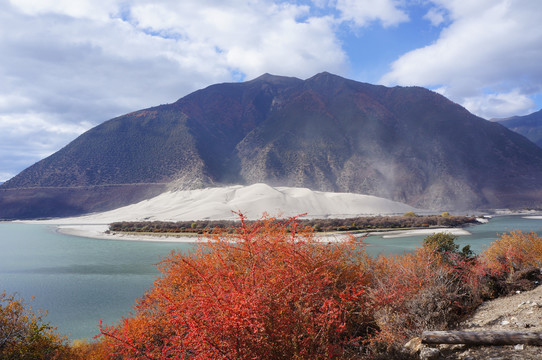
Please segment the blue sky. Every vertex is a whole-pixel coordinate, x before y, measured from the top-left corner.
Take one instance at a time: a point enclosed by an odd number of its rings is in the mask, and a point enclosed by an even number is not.
[[[0,150],[0,181],[6,180],[32,164],[58,150],[86,130],[113,117],[144,108],[174,101],[193,91],[214,83],[248,80],[267,72],[306,79],[321,71],[327,71],[356,80],[389,86],[424,86],[440,93],[486,119],[526,114],[542,109],[542,28],[538,25],[542,14],[542,1],[534,0],[290,0],[7,0],[0,3]]]

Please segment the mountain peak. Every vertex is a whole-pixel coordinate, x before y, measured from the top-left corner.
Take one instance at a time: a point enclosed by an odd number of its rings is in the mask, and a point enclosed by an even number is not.
[[[175,103],[132,113],[110,120],[90,130],[56,153],[30,167],[0,186],[0,218],[47,217],[110,209],[149,197],[167,189],[263,183],[273,186],[307,187],[313,190],[357,193],[382,197],[420,208],[442,210],[540,206],[542,202],[542,150],[526,139],[500,126],[477,117],[440,95],[425,89],[402,87],[390,88],[357,82],[325,71],[305,80],[266,73],[248,82],[216,84],[188,95]]]
[[[306,80],[308,82],[314,82],[333,81],[346,81],[347,79],[335,74],[330,73],[330,72],[325,71],[317,74],[313,76]]]
[[[542,148],[542,110],[540,110],[535,112],[528,115],[520,116],[515,116],[510,118],[500,119],[493,119],[491,120],[497,122],[510,129],[526,137],[537,145]]]
[[[275,84],[287,83],[291,82],[294,83],[298,82],[302,82],[303,81],[295,77],[291,77],[275,75],[267,73],[265,73],[251,80],[247,82],[250,83],[254,83],[261,82]]]

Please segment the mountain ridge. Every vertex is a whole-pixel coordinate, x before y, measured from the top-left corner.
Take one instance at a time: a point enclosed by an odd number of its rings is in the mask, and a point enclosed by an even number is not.
[[[518,133],[524,136],[540,147],[542,148],[542,109],[535,112],[527,115],[521,116],[516,116],[508,118],[500,119],[493,119],[491,120],[497,122],[513,131]]]
[[[168,189],[193,189],[212,186],[263,183],[273,186],[305,187],[319,191],[347,192],[379,196],[420,208],[439,209],[478,209],[482,208],[540,206],[542,199],[542,185],[535,180],[542,177],[542,149],[501,125],[475,116],[459,105],[432,91],[419,87],[388,87],[358,82],[325,72],[305,80],[267,74],[246,82],[216,84],[194,92],[172,103],[133,112],[107,121],[86,132],[58,152],[30,167],[0,186],[0,218],[15,217],[56,216],[55,211],[29,211],[40,202],[56,202],[59,208],[67,207],[71,199],[47,192],[44,188],[92,188],[76,196],[87,202],[75,201],[76,212],[109,210],[123,202],[119,196],[114,203],[107,200],[112,191],[95,190],[101,186],[120,187],[133,183],[128,200],[142,199]],[[5,205],[7,200],[14,209],[10,214]]]

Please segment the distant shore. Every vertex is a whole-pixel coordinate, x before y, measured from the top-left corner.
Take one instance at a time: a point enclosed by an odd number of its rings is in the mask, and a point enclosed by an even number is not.
[[[163,242],[194,243],[207,240],[204,235],[188,235],[184,234],[180,235],[162,234],[141,234],[116,232],[106,233],[109,228],[108,224],[71,224],[69,225],[57,225],[57,231],[62,234],[81,237],[108,240],[138,241],[155,242]],[[355,237],[361,237],[365,235],[379,235],[385,238],[398,238],[411,236],[430,235],[434,233],[444,232],[459,236],[472,234],[464,228],[440,228],[413,229],[409,229],[382,231],[355,232]],[[350,232],[337,232],[335,233],[318,233],[315,235],[323,241],[340,241],[347,237]]]
[[[118,233],[106,233],[110,226],[106,224],[81,224],[79,225],[57,225],[57,232],[67,235],[90,238],[108,240],[140,241],[159,242],[196,243],[200,237],[188,235],[177,236],[167,235],[150,235]]]

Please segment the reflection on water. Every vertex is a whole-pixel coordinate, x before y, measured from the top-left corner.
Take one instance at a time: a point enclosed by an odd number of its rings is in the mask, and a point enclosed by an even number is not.
[[[53,228],[47,226],[13,223],[0,223],[0,290],[4,289],[9,292],[16,292],[28,300],[35,295],[33,307],[47,309],[49,313],[47,320],[72,339],[81,338],[90,338],[98,332],[97,324],[101,318],[106,323],[111,323],[129,313],[136,298],[141,297],[159,274],[155,264],[174,249],[187,252],[194,244],[175,243],[115,241],[81,238],[56,233]],[[462,246],[470,244],[473,251],[479,253],[500,234],[516,229],[536,232],[542,236],[542,219],[526,219],[516,216],[494,218],[489,223],[467,227],[471,235],[458,237],[458,243]],[[379,236],[371,236],[366,239],[368,254],[398,254],[418,248],[426,235],[397,238],[383,238]]]

